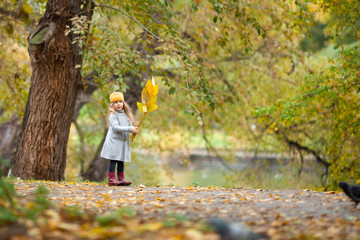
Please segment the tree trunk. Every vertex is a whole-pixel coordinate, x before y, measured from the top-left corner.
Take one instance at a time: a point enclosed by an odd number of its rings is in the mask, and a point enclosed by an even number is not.
[[[71,44],[76,36],[72,34],[65,36],[66,25],[71,25],[70,17],[85,15],[90,21],[93,11],[93,5],[89,5],[87,1],[75,0],[49,0],[45,13],[34,32],[29,37],[29,52],[33,70],[29,95],[22,124],[19,143],[13,165],[13,175],[25,179],[37,179],[57,181],[63,180],[66,162],[66,151],[70,127],[77,95],[82,84],[80,70],[77,66],[82,64],[82,56],[78,52],[82,49],[76,44]],[[80,10],[80,5],[85,2],[84,7]]]
[[[10,163],[10,161],[14,156],[15,151],[19,133],[20,131],[20,119],[15,115],[13,115],[9,120],[4,123],[0,125],[0,158],[8,163]],[[9,166],[7,164],[3,164],[3,162],[0,163],[2,173],[0,175],[5,176],[7,175],[9,170]]]
[[[84,77],[84,82],[86,87],[82,87],[79,92],[75,105],[74,112],[72,118],[72,122],[74,122],[75,123],[77,118],[78,118],[81,108],[90,101],[93,93],[98,89],[98,85],[95,81],[94,79],[98,76],[98,74],[95,70]]]
[[[14,158],[17,145],[19,139],[19,135],[21,124],[21,119],[17,115],[13,115],[8,121],[0,125],[0,158],[6,162],[11,163]],[[85,81],[86,88],[80,89],[75,105],[74,114],[73,112],[72,121],[75,123],[81,109],[85,104],[89,102],[93,93],[98,87],[97,83],[94,82],[94,76],[98,76],[97,72],[93,72],[84,77]],[[1,167],[2,175],[4,176],[8,175],[10,167],[5,164],[1,163]],[[0,115],[2,115],[4,110],[0,109]]]
[[[108,167],[108,162],[100,157],[100,152],[101,154],[102,147],[105,141],[108,129],[109,128],[105,127],[103,137],[101,142],[98,146],[97,150],[86,172],[85,173],[81,173],[83,178],[90,181],[94,181],[99,182],[103,181],[106,177],[106,175]]]

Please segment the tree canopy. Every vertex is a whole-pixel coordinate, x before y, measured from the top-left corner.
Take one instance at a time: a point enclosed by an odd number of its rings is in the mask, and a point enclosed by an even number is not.
[[[74,157],[80,151],[87,152],[85,166],[96,152],[90,147],[99,145],[104,125],[101,116],[105,113],[108,95],[113,91],[122,91],[130,95],[137,86],[142,87],[152,75],[160,85],[159,100],[156,121],[144,121],[145,134],[152,136],[137,139],[135,148],[151,148],[156,151],[190,147],[192,137],[196,134],[201,135],[208,149],[220,150],[224,163],[234,161],[234,152],[240,148],[255,151],[268,151],[293,154],[300,164],[299,174],[305,157],[309,155],[324,166],[323,186],[334,187],[340,179],[359,179],[359,82],[358,62],[359,15],[360,3],[354,0],[345,2],[332,0],[294,1],[219,1],[215,0],[203,1],[105,1],[90,1],[94,8],[91,20],[81,15],[70,16],[65,35],[74,35],[72,44],[78,44],[83,61],[74,67],[81,70],[82,76],[92,76],[98,88],[91,100],[81,110],[77,121],[79,134],[87,138],[86,142],[71,139],[69,148]],[[3,64],[0,68],[1,81],[7,86],[1,90],[2,123],[6,122],[14,114],[21,118],[24,112],[30,84],[31,71],[30,61],[26,57],[27,38],[45,12],[46,1],[28,1],[19,2],[6,0],[0,9],[1,41],[0,51]],[[219,132],[225,144],[221,146],[214,145],[209,136]],[[181,144],[173,143],[169,133],[180,136]],[[88,81],[82,80],[86,90]],[[75,150],[77,145],[83,145],[79,150]]]

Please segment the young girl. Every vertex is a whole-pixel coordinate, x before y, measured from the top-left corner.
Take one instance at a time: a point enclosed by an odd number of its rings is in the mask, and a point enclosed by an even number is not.
[[[110,160],[108,175],[108,186],[127,186],[132,183],[128,181],[124,178],[124,162],[131,162],[131,151],[129,137],[130,132],[137,136],[139,128],[132,126],[133,114],[130,107],[124,102],[124,97],[122,93],[118,92],[113,92],[110,96],[110,103],[107,116],[107,124],[109,128],[107,134],[100,156],[106,159]],[[118,180],[116,180],[115,173],[116,164],[117,166],[117,172]]]

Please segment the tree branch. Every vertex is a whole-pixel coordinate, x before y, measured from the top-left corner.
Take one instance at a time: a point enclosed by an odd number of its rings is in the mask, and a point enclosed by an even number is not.
[[[321,163],[327,168],[331,165],[331,164],[326,161],[320,157],[319,153],[307,147],[300,144],[299,143],[289,139],[288,137],[283,134],[283,136],[285,139],[285,140],[290,147],[294,147],[298,150],[303,150],[307,152],[312,154],[316,159],[317,161]]]
[[[301,163],[300,168],[298,172],[298,176],[299,178],[303,170],[304,160],[304,158],[301,150],[299,148],[298,150],[300,157]]]
[[[85,158],[88,159],[89,159],[88,151],[85,150],[84,134],[81,128],[77,122],[76,120],[72,123],[74,123],[76,130],[80,139],[80,147],[81,155],[85,155]],[[80,161],[80,171],[81,177],[84,173],[84,158],[81,158]]]
[[[325,182],[325,176],[326,178],[329,174],[329,168],[331,164],[320,157],[319,153],[307,147],[300,144],[299,143],[289,139],[288,137],[283,134],[282,134],[289,147],[293,147],[297,149],[300,154],[302,164],[301,167],[300,171],[298,173],[299,177],[300,176],[302,169],[303,161],[303,157],[301,153],[301,151],[304,151],[310,153],[315,157],[318,162],[322,163],[325,167],[325,171],[321,176],[321,181],[324,186]]]
[[[20,19],[20,14],[17,12],[13,11],[9,11],[5,9],[1,8],[0,9],[0,15],[7,17],[8,16],[12,17],[16,19]]]
[[[109,8],[120,12],[135,22],[142,27],[145,31],[149,33],[153,36],[158,40],[160,40],[160,39],[157,35],[152,32],[137,20],[123,11],[119,9],[112,6],[107,5],[103,4],[99,4],[95,1],[92,2],[94,2],[96,6],[101,7]]]
[[[205,141],[209,159],[211,160],[210,153],[209,155],[209,150],[212,150],[215,154],[215,155],[224,166],[226,168],[231,171],[234,171],[230,166],[226,164],[222,157],[219,155],[217,151],[212,145],[207,138],[207,134],[206,133],[204,121],[203,121],[202,128],[203,138]],[[202,112],[201,114],[200,112],[200,116],[202,120],[203,120]]]
[[[219,60],[209,61],[209,63],[217,63],[233,61],[243,60],[247,60],[252,58],[255,54],[256,53],[260,51],[260,50],[266,46],[266,44],[264,44],[257,49],[250,55],[249,56],[245,56],[243,55],[239,56],[239,54],[235,54],[235,56],[222,59]]]

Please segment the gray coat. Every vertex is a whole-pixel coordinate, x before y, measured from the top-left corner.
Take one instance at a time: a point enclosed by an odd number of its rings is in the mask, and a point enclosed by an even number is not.
[[[132,124],[125,112],[122,110],[119,112],[111,113],[109,117],[110,125],[107,134],[100,156],[106,159],[113,160],[128,162],[131,162],[131,153],[130,140],[124,141],[129,138],[130,133],[133,128]]]

